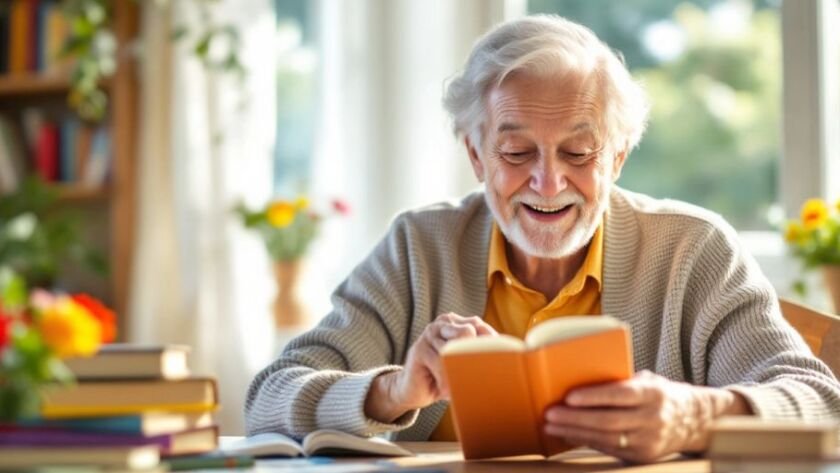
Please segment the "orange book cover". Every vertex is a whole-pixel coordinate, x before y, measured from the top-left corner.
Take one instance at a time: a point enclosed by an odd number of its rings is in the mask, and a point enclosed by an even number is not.
[[[12,73],[20,73],[28,71],[28,55],[31,32],[30,33],[31,24],[30,20],[32,5],[29,0],[13,0],[11,8],[10,20],[9,57],[9,71]]]
[[[444,369],[449,385],[454,422],[465,458],[472,459],[532,454],[539,454],[549,457],[573,447],[559,439],[543,434],[544,414],[547,407],[562,402],[570,388],[626,379],[633,375],[633,366],[629,328],[612,317],[565,317],[544,322],[530,331],[525,342],[509,336],[483,337],[453,341],[444,347],[442,357]]]

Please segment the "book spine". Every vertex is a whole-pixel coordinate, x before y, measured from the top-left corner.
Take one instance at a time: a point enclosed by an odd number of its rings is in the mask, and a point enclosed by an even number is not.
[[[10,34],[9,71],[13,73],[25,72],[27,67],[27,42],[29,35],[29,5],[27,0],[13,0],[11,7],[10,20]]]
[[[159,411],[182,412],[186,413],[195,412],[205,412],[212,411],[216,407],[215,403],[196,403],[191,404],[151,405],[102,406],[54,406],[47,404],[42,405],[41,416],[47,419],[55,419],[75,417],[126,415],[130,415],[145,412]]]
[[[11,2],[5,1],[0,2],[0,74],[7,74],[9,70],[10,34],[10,24]]]
[[[45,182],[52,182],[56,181],[58,177],[59,159],[59,128],[54,124],[49,122],[45,122],[39,131],[35,155],[35,165],[39,175]]]

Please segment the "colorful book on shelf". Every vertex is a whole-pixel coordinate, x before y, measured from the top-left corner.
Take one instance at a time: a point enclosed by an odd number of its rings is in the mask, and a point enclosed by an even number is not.
[[[45,418],[60,418],[94,416],[112,416],[157,411],[182,412],[206,412],[214,410],[218,404],[217,388],[215,378],[189,378],[178,380],[83,381],[70,386],[53,386],[44,389],[44,396],[41,407],[41,416]]]
[[[554,319],[541,323],[529,331],[524,341],[505,335],[455,340],[446,344],[442,350],[442,363],[449,385],[455,426],[466,458],[471,459],[528,454],[554,455],[573,447],[561,439],[543,433],[543,414],[549,406],[562,402],[567,393],[574,387],[627,379],[633,375],[633,366],[629,328],[623,323],[609,316],[575,316]]]
[[[81,129],[81,125],[78,119],[72,117],[62,120],[60,127],[60,140],[58,180],[62,182],[73,182],[77,180],[76,171],[76,164],[78,160],[77,152],[78,144],[78,139]]]
[[[10,46],[9,41],[10,33],[11,11],[11,2],[3,1],[0,4],[0,74],[8,74],[9,70],[9,58]]]
[[[57,125],[48,121],[43,122],[39,131],[35,149],[35,167],[38,174],[45,182],[54,182],[58,180],[59,176],[59,157],[60,135],[59,129]]]
[[[151,436],[118,435],[34,427],[0,427],[0,452],[7,447],[79,447],[102,446],[131,446],[154,445],[158,447],[162,456],[190,455],[209,452],[215,450],[218,445],[218,429],[214,426],[197,429]]]
[[[84,174],[80,176],[82,182],[91,186],[100,186],[106,183],[109,175],[112,160],[110,136],[108,130],[104,127],[99,127],[93,133],[91,140],[91,150],[88,157]]]
[[[44,32],[42,36],[42,57],[44,57],[44,71],[51,73],[60,73],[69,72],[69,62],[67,59],[60,57],[63,45],[69,35],[70,29],[69,24],[62,9],[60,2],[56,0],[50,0],[48,10],[46,14]]]
[[[228,455],[246,455],[254,457],[338,456],[386,456],[390,457],[409,456],[414,454],[396,444],[378,437],[365,438],[339,431],[326,429],[314,431],[305,436],[301,442],[279,433],[264,433],[227,441],[220,446],[219,450]]]
[[[160,463],[160,456],[159,447],[152,445],[143,446],[106,446],[84,447],[6,447],[0,448],[0,470],[18,470],[56,466],[66,467],[75,466],[97,466],[105,468],[139,470],[154,468]]]
[[[4,115],[0,115],[0,194],[14,191],[18,188],[27,172],[25,161],[24,150],[22,141],[16,128],[14,122]]]
[[[38,44],[40,37],[39,12],[41,0],[25,0],[28,5],[28,35],[26,47],[26,70],[32,72],[39,70],[38,57]]]
[[[9,72],[13,74],[25,73],[28,69],[27,58],[30,33],[30,17],[31,3],[26,0],[15,0],[11,1],[10,20],[9,47]]]
[[[122,416],[88,417],[53,419],[44,419],[40,418],[20,420],[13,424],[0,424],[0,429],[16,427],[40,428],[126,435],[134,435],[151,436],[196,429],[213,426],[213,416],[210,412],[190,413],[162,412],[146,412],[139,414]]]

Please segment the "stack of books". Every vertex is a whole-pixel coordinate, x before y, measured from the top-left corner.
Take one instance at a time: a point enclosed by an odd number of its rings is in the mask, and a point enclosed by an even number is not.
[[[71,466],[80,465],[134,470],[156,468],[162,458],[208,452],[217,449],[218,430],[212,415],[218,404],[216,381],[212,378],[191,376],[187,361],[189,348],[181,346],[145,346],[114,344],[105,346],[93,357],[67,360],[67,365],[76,377],[76,384],[45,389],[40,418],[0,425],[0,469],[19,469],[47,466]]]
[[[840,426],[835,423],[818,423],[798,421],[767,421],[752,417],[725,417],[716,422],[713,427],[707,455],[711,461],[711,473],[772,473],[776,472],[795,473],[816,473],[840,471]]]

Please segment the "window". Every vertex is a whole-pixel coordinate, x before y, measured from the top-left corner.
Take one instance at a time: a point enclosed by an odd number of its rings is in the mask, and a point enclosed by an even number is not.
[[[639,147],[632,152],[619,182],[625,188],[654,196],[684,200],[719,212],[739,230],[766,230],[772,228],[767,215],[779,202],[777,179],[780,158],[781,42],[778,2],[758,0],[750,1],[709,0],[677,1],[628,0],[624,2],[551,0],[528,0],[528,13],[555,13],[588,26],[612,48],[621,52],[634,77],[642,81],[652,101],[649,127]]]
[[[274,188],[275,193],[288,196],[306,193],[309,186],[312,149],[315,137],[319,91],[317,78],[319,57],[317,45],[318,35],[317,31],[319,2],[306,0],[275,0],[277,19],[277,112],[277,128],[275,153]]]

